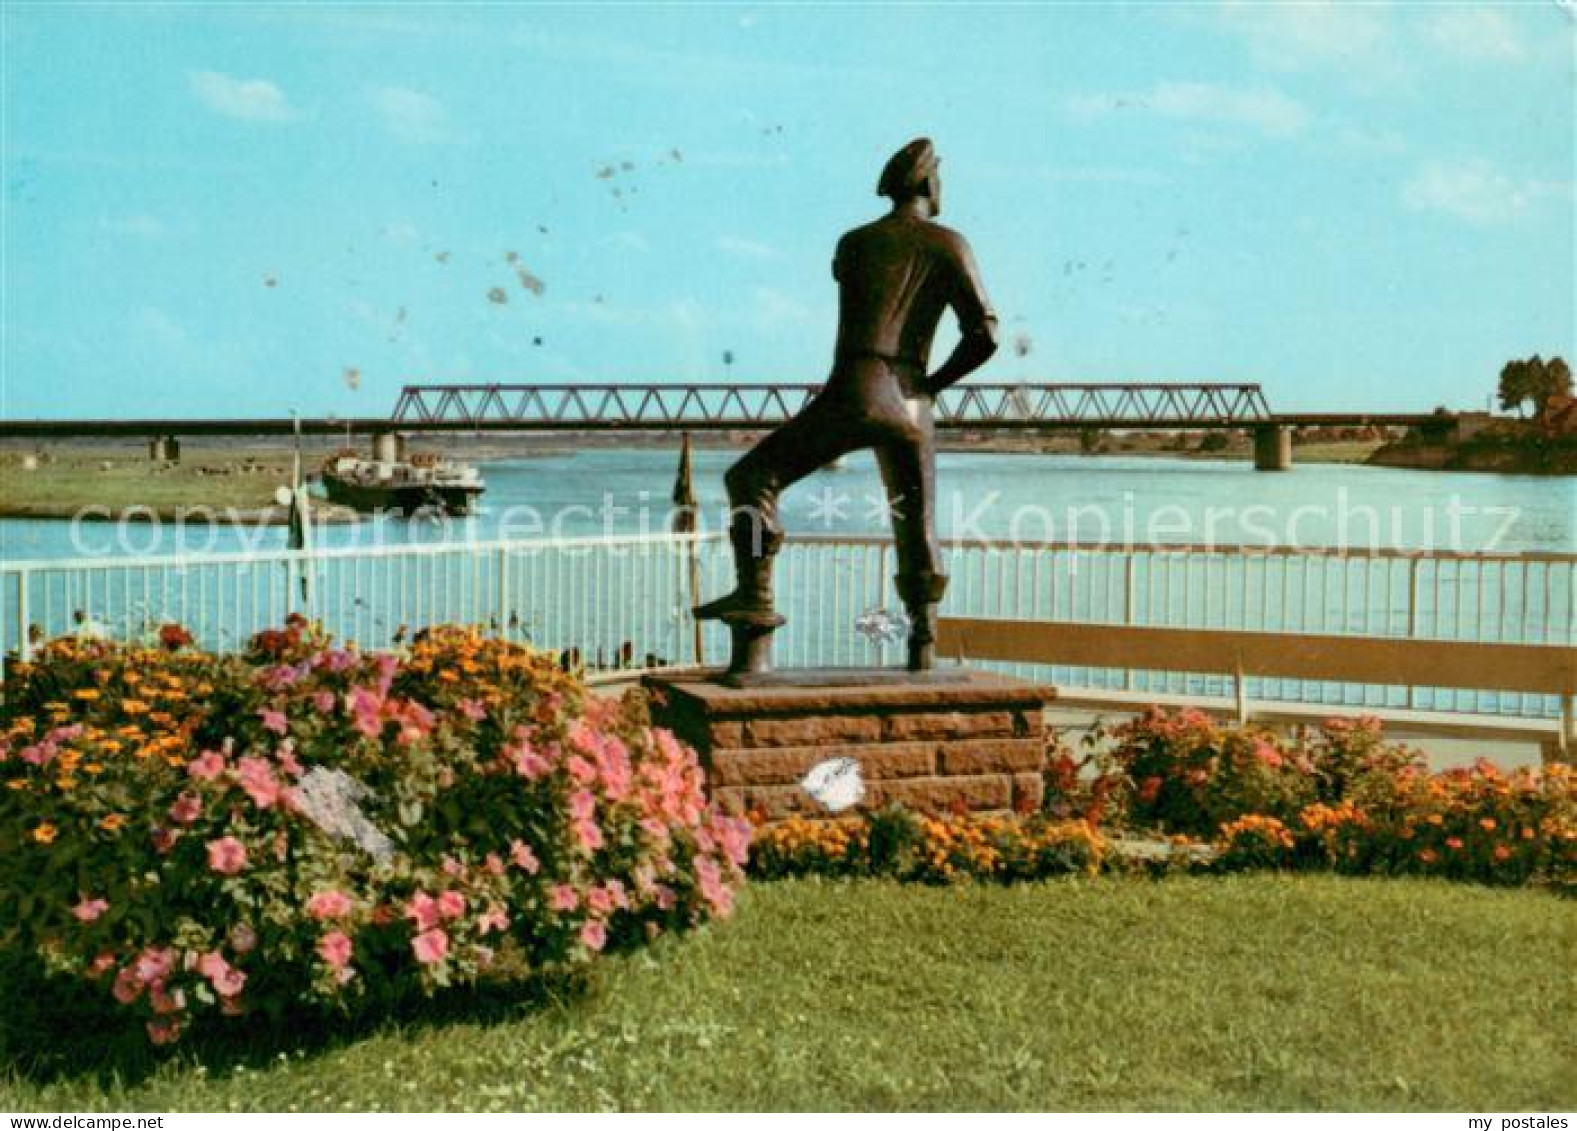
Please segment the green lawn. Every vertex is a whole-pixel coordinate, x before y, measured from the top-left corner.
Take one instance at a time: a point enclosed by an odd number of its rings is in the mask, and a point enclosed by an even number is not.
[[[1577,903],[1546,894],[1433,882],[1256,876],[925,888],[874,881],[756,883],[733,922],[606,965],[587,992],[557,1004],[448,1011],[446,1019],[315,1040],[309,1050],[211,1045],[150,1069],[138,1060],[59,1073],[13,1068],[0,1087],[0,1110],[452,1108],[475,1110],[622,1108],[1164,1108],[1567,1110],[1577,1107]]]

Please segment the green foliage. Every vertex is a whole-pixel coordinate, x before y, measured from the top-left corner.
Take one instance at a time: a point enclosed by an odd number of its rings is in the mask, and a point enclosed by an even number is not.
[[[1500,409],[1522,411],[1524,405],[1531,404],[1534,417],[1542,416],[1550,399],[1558,395],[1571,396],[1573,389],[1572,373],[1569,366],[1560,356],[1545,361],[1538,354],[1528,359],[1508,361],[1501,371],[1497,390]]]

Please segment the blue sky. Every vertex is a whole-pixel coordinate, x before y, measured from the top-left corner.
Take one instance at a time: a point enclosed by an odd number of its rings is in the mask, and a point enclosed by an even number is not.
[[[386,413],[406,380],[821,380],[828,365],[837,308],[828,262],[838,234],[880,211],[873,184],[888,153],[919,133],[933,136],[943,157],[945,220],[970,237],[1009,342],[978,380],[1258,380],[1277,409],[1481,407],[1506,357],[1575,352],[1574,8],[1544,1],[1522,5],[682,6],[3,6],[4,334],[0,410],[5,416]]]

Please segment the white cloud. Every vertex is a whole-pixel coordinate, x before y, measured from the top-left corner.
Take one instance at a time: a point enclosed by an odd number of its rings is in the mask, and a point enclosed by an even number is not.
[[[283,91],[273,83],[262,79],[238,79],[218,72],[200,71],[190,74],[191,87],[197,98],[216,113],[241,120],[274,123],[286,122],[299,116],[299,112],[292,106]]]
[[[1367,156],[1395,156],[1405,153],[1408,148],[1406,140],[1400,133],[1392,129],[1375,129],[1349,124],[1334,126],[1334,137],[1338,145],[1346,151]]]
[[[1438,213],[1476,225],[1487,226],[1513,223],[1525,215],[1542,200],[1554,196],[1570,196],[1570,187],[1545,182],[1516,180],[1485,160],[1470,160],[1456,163],[1429,162],[1401,187],[1402,202],[1413,209]]]
[[[1431,42],[1447,54],[1472,61],[1497,62],[1520,61],[1528,52],[1516,25],[1501,12],[1488,8],[1447,8],[1432,16],[1425,25],[1425,33]]]
[[[597,246],[611,247],[619,251],[643,254],[651,252],[651,244],[647,237],[636,231],[628,229],[621,229],[601,238],[597,242]]]
[[[1250,3],[1239,0],[1223,4],[1218,12],[1220,26],[1244,42],[1256,64],[1277,71],[1337,70],[1356,85],[1388,84],[1403,76],[1408,70],[1384,6],[1324,2],[1306,3]]]
[[[1303,130],[1311,120],[1311,114],[1302,104],[1272,87],[1244,88],[1205,82],[1160,82],[1147,92],[1076,96],[1067,101],[1066,109],[1076,117],[1089,118],[1124,112],[1147,113],[1184,121],[1248,127],[1271,136],[1289,136]]]
[[[403,87],[383,86],[368,91],[367,99],[377,113],[385,130],[396,139],[416,144],[430,144],[451,140],[448,114],[441,102],[427,94]]]
[[[137,214],[121,217],[102,216],[100,220],[100,226],[103,231],[116,235],[129,236],[144,239],[158,239],[169,233],[168,226],[158,217],[146,214]]]
[[[716,247],[725,253],[747,258],[766,259],[783,259],[783,253],[776,248],[764,243],[744,238],[731,236],[722,236],[716,242]]]

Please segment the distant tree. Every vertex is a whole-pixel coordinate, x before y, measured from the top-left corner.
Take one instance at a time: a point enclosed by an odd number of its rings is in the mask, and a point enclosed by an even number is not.
[[[1532,365],[1536,362],[1543,366],[1536,354],[1532,360],[1510,360],[1503,367],[1499,375],[1498,392],[1499,407],[1503,410],[1515,410],[1521,413],[1523,404],[1527,401],[1529,393],[1529,374]]]
[[[1551,400],[1558,396],[1569,397],[1573,395],[1573,375],[1570,367],[1564,359],[1556,357],[1549,360],[1546,364],[1541,385],[1535,392],[1538,415],[1542,417],[1545,413]]]
[[[1524,405],[1531,405],[1535,417],[1542,415],[1551,398],[1560,395],[1572,395],[1573,381],[1570,367],[1561,357],[1555,357],[1546,362],[1538,354],[1528,359],[1508,361],[1501,370],[1498,388],[1499,406],[1504,410],[1515,410],[1525,417]]]

